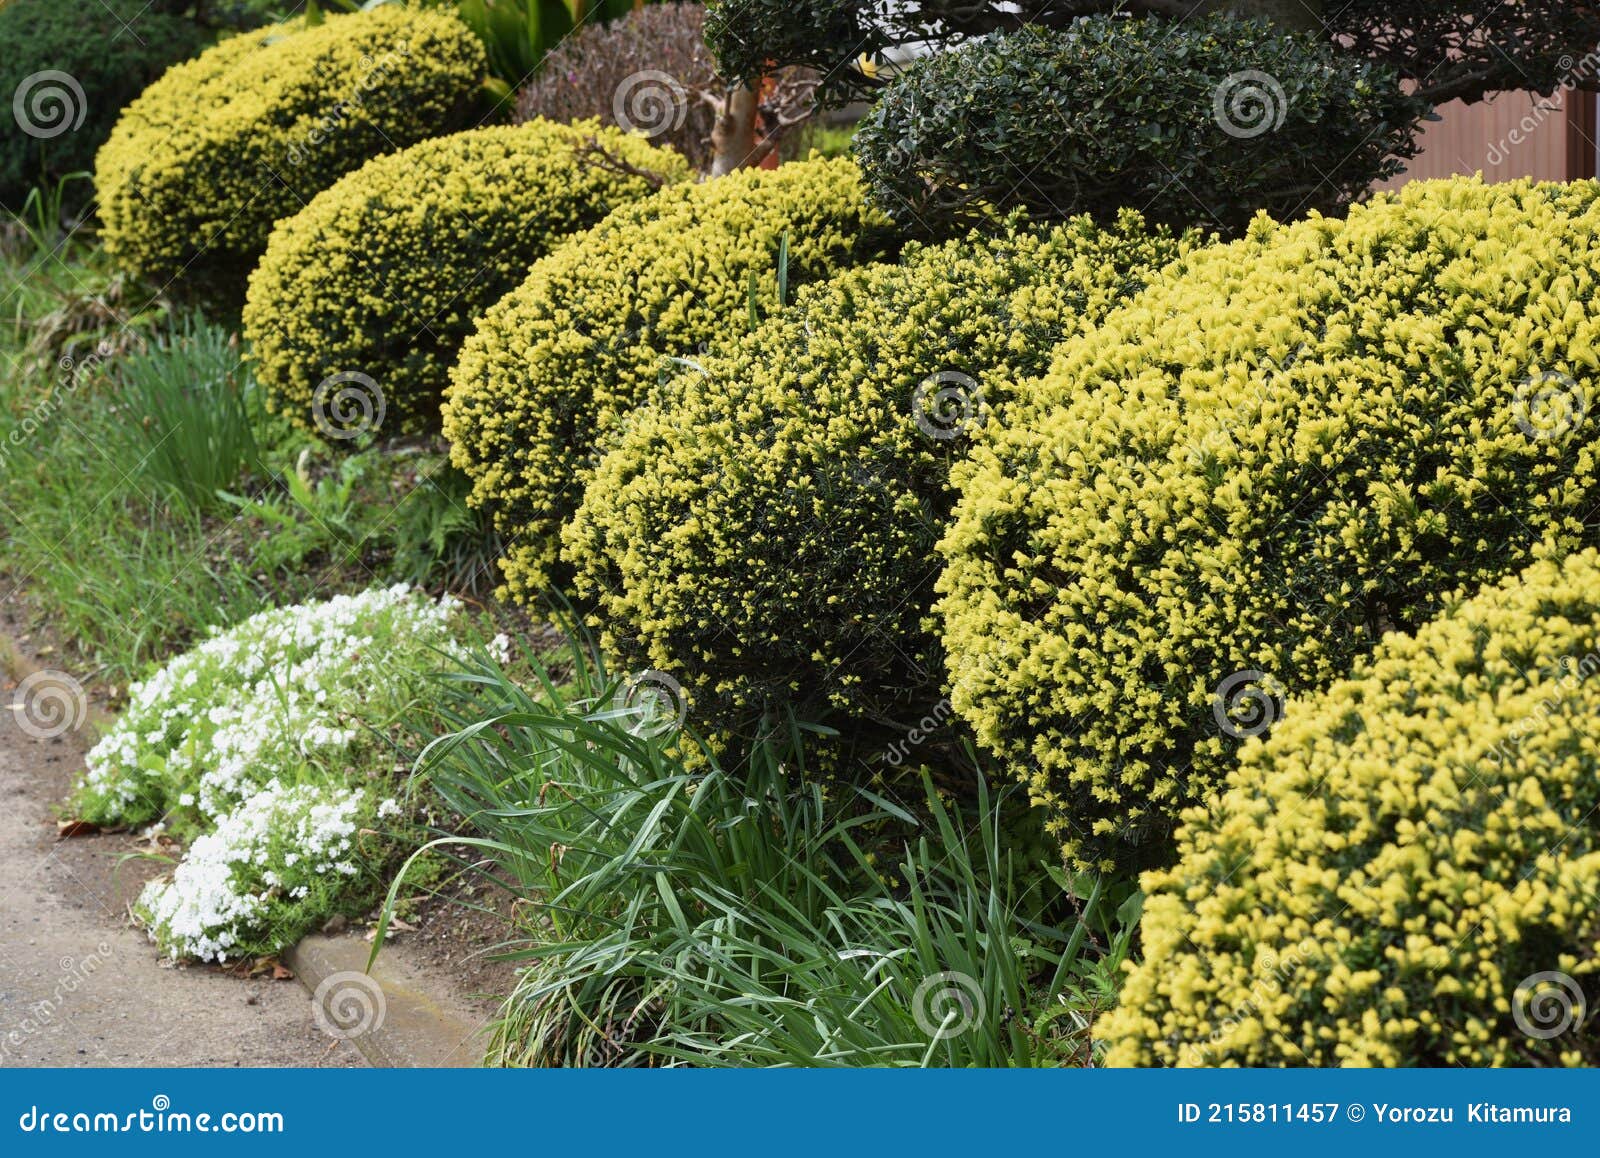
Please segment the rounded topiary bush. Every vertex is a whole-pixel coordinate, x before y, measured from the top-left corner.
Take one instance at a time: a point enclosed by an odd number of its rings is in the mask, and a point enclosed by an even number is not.
[[[12,118],[0,142],[0,205],[18,212],[31,189],[92,168],[95,151],[105,141],[120,110],[172,64],[195,54],[206,41],[206,33],[195,21],[153,10],[142,0],[108,0],[103,4],[65,4],[57,0],[17,0],[0,6],[0,97],[11,102],[3,115]],[[70,201],[75,209],[88,199],[86,183],[81,194],[75,189]]]
[[[385,401],[386,431],[426,432],[439,428],[439,407],[451,365],[478,315],[526,277],[530,265],[572,234],[597,224],[613,207],[648,196],[663,183],[689,177],[682,158],[615,129],[534,121],[518,127],[492,127],[431,140],[371,161],[315,197],[305,209],[277,226],[249,283],[243,323],[271,406],[305,427],[327,427],[332,417],[316,389],[328,376],[355,370],[373,378]]]
[[[1112,1064],[1480,1066],[1600,1064],[1600,1041],[1583,1023],[1595,1000],[1600,946],[1594,899],[1600,892],[1600,751],[1594,727],[1600,696],[1600,558],[1590,550],[1560,563],[1546,560],[1448,610],[1413,636],[1389,635],[1349,679],[1292,703],[1268,742],[1247,745],[1220,801],[1185,817],[1175,868],[1149,875],[1142,927],[1146,959],[1128,978],[1118,1011],[1100,1025]]]
[[[1435,614],[1446,591],[1495,579],[1524,563],[1541,538],[1567,547],[1590,539],[1600,511],[1594,407],[1600,387],[1600,204],[1597,184],[1491,186],[1465,179],[1415,184],[1348,216],[1277,227],[1263,218],[1244,241],[1194,253],[1064,354],[1005,428],[986,428],[956,477],[961,496],[943,544],[942,613],[955,708],[1050,808],[1068,854],[1081,863],[1165,861],[1172,818],[1219,783],[1241,737],[1269,726],[1281,693],[1325,687],[1389,629],[1411,630]]]
[[[637,665],[668,672],[690,691],[698,718],[734,730],[786,703],[812,717],[829,708],[902,734],[936,711],[944,667],[928,619],[938,567],[935,545],[952,503],[949,465],[964,452],[969,431],[990,420],[1020,384],[1045,371],[1055,345],[1090,327],[1183,248],[1171,236],[1149,231],[1129,212],[1114,230],[1102,230],[1085,217],[1044,232],[1014,231],[909,251],[900,265],[870,265],[800,291],[791,307],[738,344],[677,377],[650,406],[635,412],[591,478],[582,507],[563,533],[579,593],[594,600],[609,648]]]
[[[358,14],[330,17],[310,28],[297,21],[241,34],[172,69],[126,108],[96,160],[95,176],[107,249],[122,267],[163,285],[181,276],[198,288],[236,302],[276,220],[296,212],[315,195],[372,157],[453,129],[471,112],[485,68],[483,45],[453,14],[386,5]]]
[[[702,184],[667,188],[645,201],[623,207],[537,264],[526,281],[487,312],[461,351],[443,411],[454,462],[474,480],[473,502],[488,509],[508,543],[504,570],[510,594],[526,600],[557,581],[558,532],[581,498],[583,481],[606,434],[645,397],[676,359],[696,355],[708,344],[747,332],[751,314],[771,314],[785,290],[883,254],[889,242],[887,222],[868,207],[854,163],[813,159],[772,170],[746,170]]]
[[[1406,94],[1392,68],[1339,50],[1315,34],[1286,31],[1260,21],[1217,15],[1179,20],[1087,17],[1064,30],[1032,26],[975,40],[918,61],[888,85],[855,134],[856,152],[876,203],[902,223],[934,231],[1017,205],[1044,219],[1088,212],[1109,221],[1123,205],[1137,205],[1150,221],[1238,231],[1261,209],[1281,220],[1339,207],[1362,196],[1372,184],[1401,170],[1401,160],[1416,154],[1412,133],[1430,106]]]

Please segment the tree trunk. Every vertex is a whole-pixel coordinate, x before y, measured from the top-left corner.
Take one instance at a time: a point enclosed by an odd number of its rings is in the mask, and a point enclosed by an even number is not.
[[[711,173],[713,177],[724,175],[749,163],[755,151],[758,102],[756,91],[748,85],[740,85],[727,95],[718,114],[712,133],[714,156]]]

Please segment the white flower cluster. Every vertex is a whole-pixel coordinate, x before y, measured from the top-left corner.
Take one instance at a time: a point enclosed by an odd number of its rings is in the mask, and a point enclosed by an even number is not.
[[[359,870],[349,855],[365,798],[361,790],[308,785],[285,787],[275,780],[219,819],[214,830],[196,839],[169,881],[152,881],[142,893],[135,910],[172,957],[224,961],[234,948],[257,938],[261,927],[269,925],[272,906],[304,901],[328,874],[353,877]]]
[[[414,667],[437,667],[436,649],[458,652],[449,628],[460,603],[448,597],[434,603],[404,585],[259,613],[237,627],[216,634],[130,690],[128,709],[90,754],[76,803],[80,816],[101,823],[135,823],[154,818],[191,795],[203,814],[214,817],[250,796],[272,778],[298,779],[297,768],[320,759],[337,763],[371,720],[370,705],[409,659]]]
[[[198,835],[169,881],[152,882],[142,895],[136,911],[170,955],[215,960],[276,950],[315,926],[347,901],[348,881],[361,873],[364,849],[351,845],[359,830],[402,815],[398,801],[375,799],[394,762],[384,732],[414,705],[428,672],[441,667],[444,654],[466,659],[452,632],[461,604],[448,597],[436,602],[404,585],[263,612],[208,639],[129,691],[129,707],[90,755],[72,803],[77,816],[99,823],[137,824],[161,818]]]

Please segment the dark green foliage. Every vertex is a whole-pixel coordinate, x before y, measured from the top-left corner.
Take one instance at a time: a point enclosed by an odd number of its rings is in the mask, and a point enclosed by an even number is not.
[[[1136,205],[1155,223],[1238,231],[1262,208],[1280,220],[1338,209],[1402,167],[1401,159],[1414,154],[1413,128],[1428,112],[1427,104],[1403,92],[1393,69],[1337,51],[1314,35],[1281,31],[1260,21],[1217,16],[1180,22],[1085,18],[1066,32],[1040,28],[980,39],[914,64],[887,88],[858,130],[855,149],[877,205],[903,224],[937,233],[1016,205],[1049,220],[1088,212],[1108,222],[1122,206]]]
[[[91,169],[95,152],[107,136],[121,109],[170,65],[194,54],[206,43],[209,35],[192,20],[158,11],[139,0],[109,0],[78,3],[71,0],[18,0],[0,6],[0,113],[6,123],[0,137],[0,206],[18,212],[32,187],[54,184],[67,174]],[[70,209],[80,210],[90,187],[79,182]],[[20,123],[17,108],[32,127]]]
[[[1417,86],[1417,95],[1434,106],[1456,98],[1473,102],[1497,91],[1528,89],[1547,95],[1562,84],[1594,80],[1593,69],[1581,70],[1580,61],[1600,43],[1600,5],[1572,0],[1193,0],[1181,6],[1169,0],[708,0],[708,40],[725,76],[748,78],[785,65],[811,65],[825,77],[824,95],[836,101],[878,88],[886,75],[856,67],[857,59],[877,61],[899,46],[918,43],[951,46],[981,35],[1024,28],[1062,28],[1085,15],[1201,16],[1219,11],[1267,19],[1291,29],[1318,31],[1327,42],[1351,54],[1384,61]]]

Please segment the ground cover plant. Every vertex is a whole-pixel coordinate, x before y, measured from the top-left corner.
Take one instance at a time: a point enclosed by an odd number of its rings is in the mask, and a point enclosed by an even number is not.
[[[387,840],[371,829],[382,819],[397,815],[393,729],[422,713],[425,676],[459,648],[455,639],[466,627],[459,604],[448,598],[435,602],[403,585],[264,611],[186,651],[128,690],[128,705],[86,758],[86,771],[67,807],[76,819],[96,825],[137,825],[156,820],[194,841],[169,880],[152,881],[135,908],[155,939],[171,956],[218,960],[274,953],[331,916],[369,898],[388,851]]]
[[[543,668],[524,686],[486,655],[448,678],[440,691],[451,730],[429,742],[416,766],[476,835],[441,837],[438,845],[494,856],[526,902],[516,957],[528,963],[495,1028],[490,1061],[518,1065],[1054,1065],[1082,1063],[1092,1051],[1087,1031],[1128,948],[1126,920],[1100,882],[1069,880],[1028,859],[1028,849],[1050,856],[1041,843],[1010,843],[1029,819],[982,791],[968,816],[927,787],[925,822],[885,797],[851,793],[836,801],[807,776],[798,732],[773,738],[733,766],[704,750],[686,764],[673,705],[657,685],[612,679],[578,646],[555,673]],[[1085,889],[1075,907],[1067,891]]]

